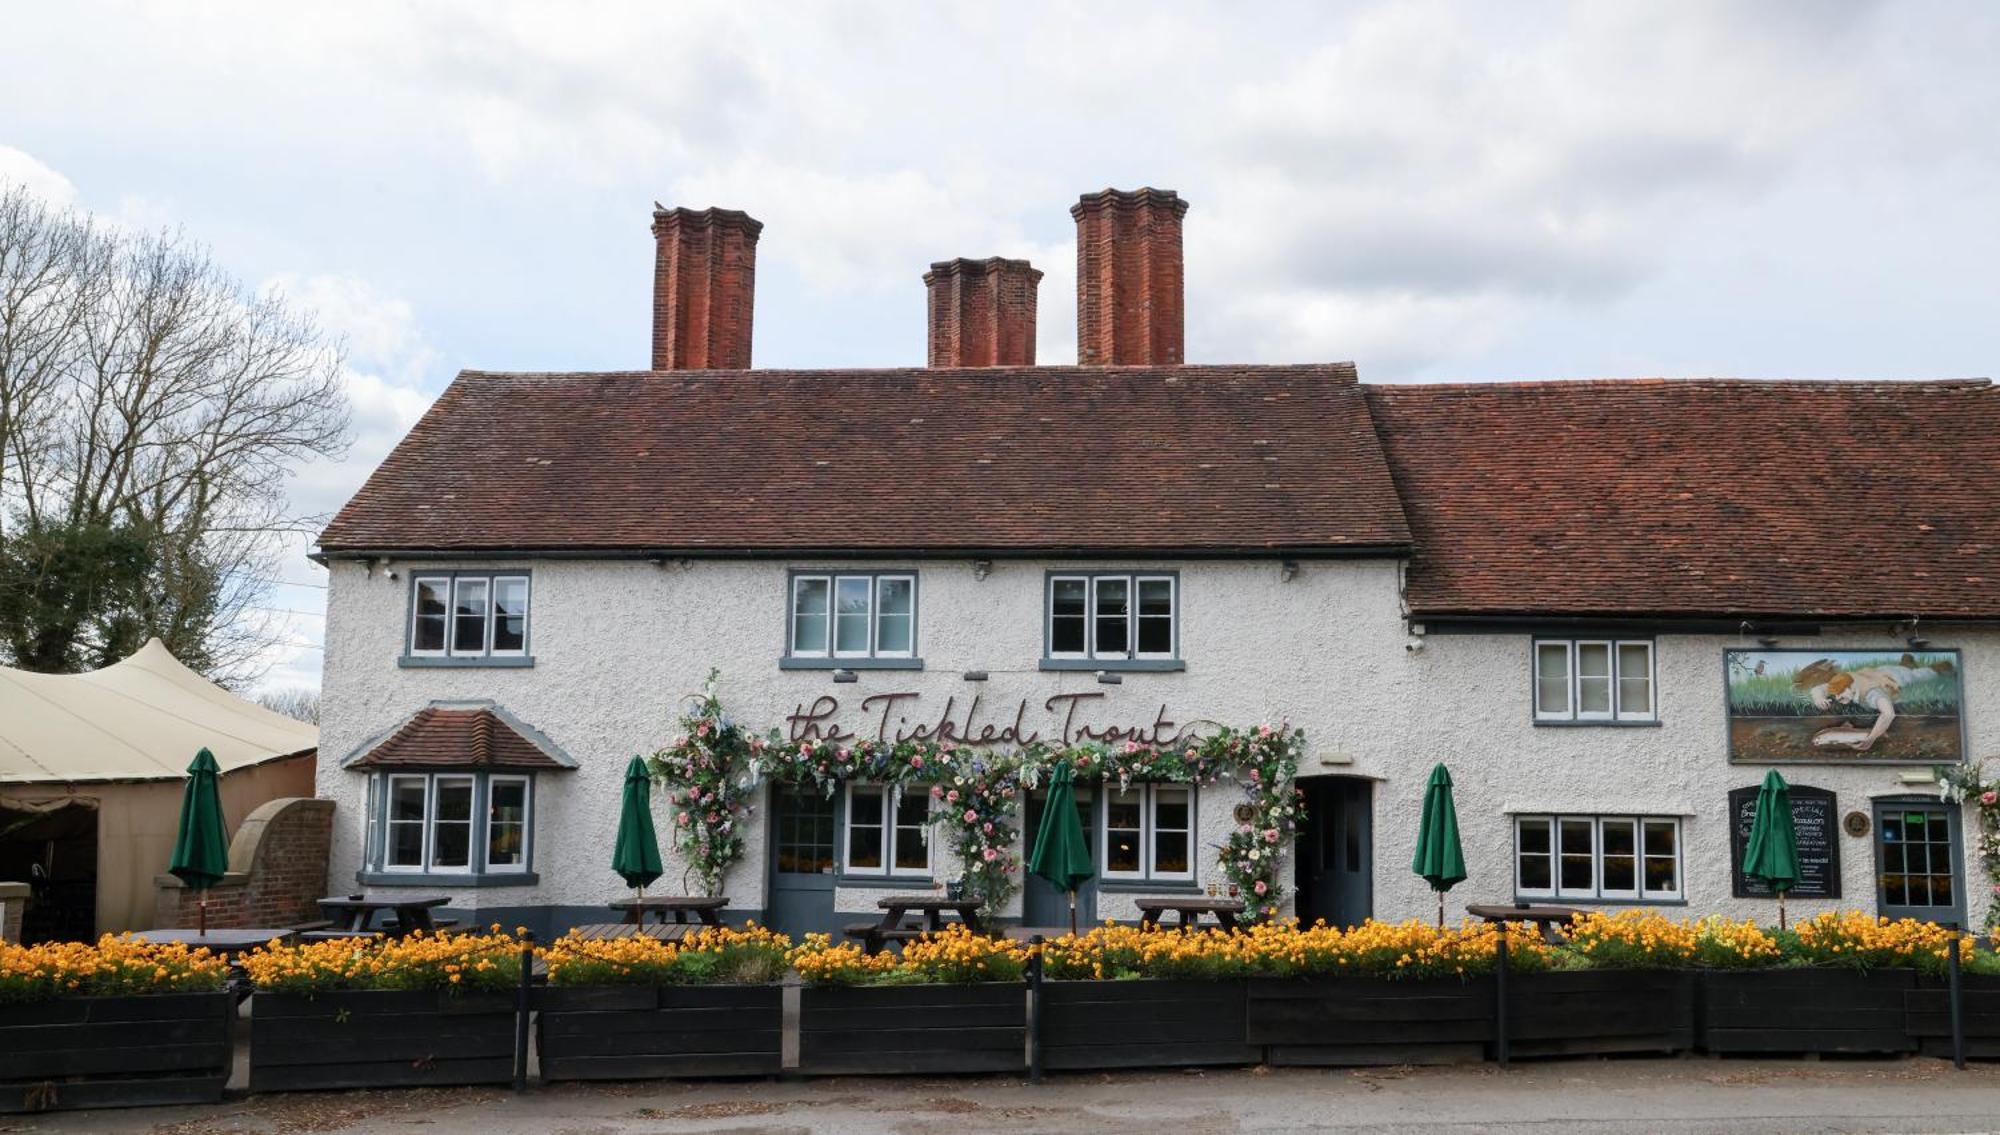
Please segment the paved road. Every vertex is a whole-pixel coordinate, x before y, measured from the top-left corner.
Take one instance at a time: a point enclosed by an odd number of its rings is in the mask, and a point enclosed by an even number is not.
[[[1523,1065],[1505,1072],[1491,1067],[1355,1070],[1274,1069],[1063,1075],[1037,1088],[1015,1078],[858,1079],[683,1085],[656,1083],[541,1088],[522,1096],[486,1089],[276,1095],[236,1100],[217,1107],[0,1118],[0,1133],[87,1132],[115,1135],[292,1135],[357,1132],[415,1135],[606,1135],[711,1132],[751,1135],[869,1132],[957,1135],[973,1132],[1177,1135],[1262,1131],[1571,1132],[1616,1135],[1772,1135],[1799,1132],[2000,1132],[2000,1066],[1975,1066],[1962,1074],[1933,1059],[1865,1063],[1696,1060],[1610,1060]]]

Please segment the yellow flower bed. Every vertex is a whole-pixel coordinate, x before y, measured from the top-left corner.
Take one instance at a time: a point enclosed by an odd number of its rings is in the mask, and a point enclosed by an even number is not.
[[[521,943],[516,936],[502,933],[496,923],[489,934],[429,934],[418,932],[403,938],[268,945],[243,957],[242,966],[258,989],[276,992],[311,993],[339,990],[397,989],[402,990],[501,990],[514,988],[519,983]]]
[[[753,984],[779,981],[786,973],[791,942],[787,937],[753,923],[743,929],[703,928],[674,943],[639,936],[608,940],[584,940],[572,932],[536,954],[545,962],[550,984],[559,986],[705,984]]]
[[[1892,920],[1859,912],[1825,913],[1795,924],[1790,933],[1796,943],[1790,953],[1806,964],[1847,966],[1857,968],[1915,967],[1934,971],[1944,966],[1950,940],[1958,933],[1932,923],[1910,919]],[[1976,938],[1969,934],[1960,934],[1962,956],[1970,959]]]
[[[965,983],[1021,980],[1031,951],[1022,943],[976,935],[962,926],[954,926],[905,945],[900,956],[885,951],[870,955],[852,942],[832,943],[828,934],[810,934],[789,956],[790,964],[811,984],[892,984]]]
[[[52,943],[30,946],[0,942],[0,1004],[79,996],[103,996],[217,991],[225,986],[227,963],[204,948],[191,949],[184,944],[147,944],[122,935],[105,935],[96,943]]]
[[[1501,928],[1478,921],[1441,929],[1429,922],[1413,920],[1400,923],[1367,922],[1350,930],[1324,925],[1301,927],[1294,921],[1264,923],[1236,933],[1217,929],[1188,932],[1110,924],[1077,936],[1064,935],[1043,945],[1045,975],[1055,979],[1113,979],[1122,978],[1217,979],[1244,976],[1364,976],[1393,979],[1477,976],[1494,968]],[[1516,925],[1509,935],[1510,965],[1522,969],[1541,969],[1547,949],[1538,934]]]

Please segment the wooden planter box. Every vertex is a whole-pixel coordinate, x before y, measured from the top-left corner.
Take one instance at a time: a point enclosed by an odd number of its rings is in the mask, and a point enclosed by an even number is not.
[[[512,1083],[516,1014],[516,994],[373,990],[322,993],[314,996],[259,991],[251,998],[250,1090],[261,1091]]]
[[[1353,1066],[1479,1062],[1494,1036],[1495,992],[1491,976],[1470,980],[1392,981],[1370,978],[1252,979],[1248,984],[1246,1041],[1265,1048],[1267,1061],[1274,1065]]]
[[[2000,975],[1961,974],[1962,1018],[1966,1057],[1978,1059],[2000,1059]],[[1951,1058],[1949,994],[1945,978],[1941,977],[1924,978],[1905,997],[1905,1028],[1924,1054]]]
[[[1077,1069],[1254,1064],[1262,1061],[1262,1050],[1246,1040],[1246,984],[1242,981],[1149,980],[1109,981],[1046,981],[1042,987],[1039,1038],[1044,1069]]]
[[[743,986],[663,986],[545,987],[536,991],[538,1068],[543,1081],[775,1075],[781,1071],[782,987],[776,984]]]
[[[1016,982],[972,985],[861,986],[807,986],[801,990],[799,1071],[810,1074],[863,1074],[1017,1072],[1026,1068],[1026,985]]]
[[[0,1007],[0,1113],[219,1102],[231,1069],[234,995],[226,992],[74,998]]]
[[[1807,968],[1736,971],[1713,970],[1701,973],[1697,1008],[1701,1046],[1711,1053],[1792,1053],[1893,1054],[1915,1052],[1918,1044],[1906,1027],[1906,998],[1916,987],[1916,972],[1906,969],[1861,971],[1838,968]]]
[[[1696,973],[1683,970],[1605,970],[1597,971],[1509,973],[1507,1033],[1511,1055],[1524,1057],[1626,1053],[1672,1053],[1693,1048]]]

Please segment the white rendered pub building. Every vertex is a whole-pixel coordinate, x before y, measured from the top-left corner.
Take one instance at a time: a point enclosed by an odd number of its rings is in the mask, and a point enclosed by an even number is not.
[[[1806,870],[1791,911],[1851,908],[1981,923],[1994,898],[1978,849],[1978,811],[1941,802],[1931,770],[2000,751],[2000,403],[1990,383],[1659,380],[1364,384],[1353,365],[1193,365],[1183,360],[1182,198],[1145,189],[1091,193],[1077,202],[1079,366],[1034,365],[1038,272],[1021,260],[950,260],[926,272],[929,366],[870,370],[763,370],[749,365],[758,222],[738,211],[657,210],[652,368],[620,373],[462,373],[320,536],[330,583],[319,793],[338,802],[332,889],[445,894],[466,917],[550,931],[602,920],[623,886],[609,868],[625,764],[674,741],[681,710],[711,672],[730,717],[762,731],[1060,741],[1102,736],[1166,739],[1282,721],[1305,731],[1299,834],[1282,848],[1286,913],[1343,922],[1428,915],[1434,898],[1409,869],[1426,775],[1441,761],[1452,771],[1469,875],[1449,903],[1534,901],[1774,918],[1773,903],[1735,869],[1751,788],[1774,766],[1792,783]],[[845,924],[885,894],[934,890],[959,875],[918,791],[851,782],[828,792],[761,786],[741,859],[721,881],[730,913],[796,932]],[[1237,827],[1238,786],[1113,782],[1079,792],[1100,876],[1081,895],[1085,919],[1134,918],[1134,896],[1218,891],[1217,850]],[[995,917],[1039,926],[1066,921],[1063,898],[1032,878]],[[669,849],[664,893],[694,888],[689,868]],[[1040,821],[1039,793],[1020,801],[1026,840]],[[658,792],[656,821],[668,845],[677,819]]]

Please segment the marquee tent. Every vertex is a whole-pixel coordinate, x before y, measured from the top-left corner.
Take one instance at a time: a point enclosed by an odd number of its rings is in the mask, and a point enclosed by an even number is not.
[[[35,884],[43,933],[66,937],[150,927],[155,903],[153,879],[166,870],[171,853],[184,771],[195,752],[206,746],[217,759],[226,824],[232,834],[248,813],[271,798],[312,795],[318,729],[239,698],[186,667],[155,638],[129,657],[105,669],[83,674],[53,675],[0,668],[0,881],[29,881]]]

